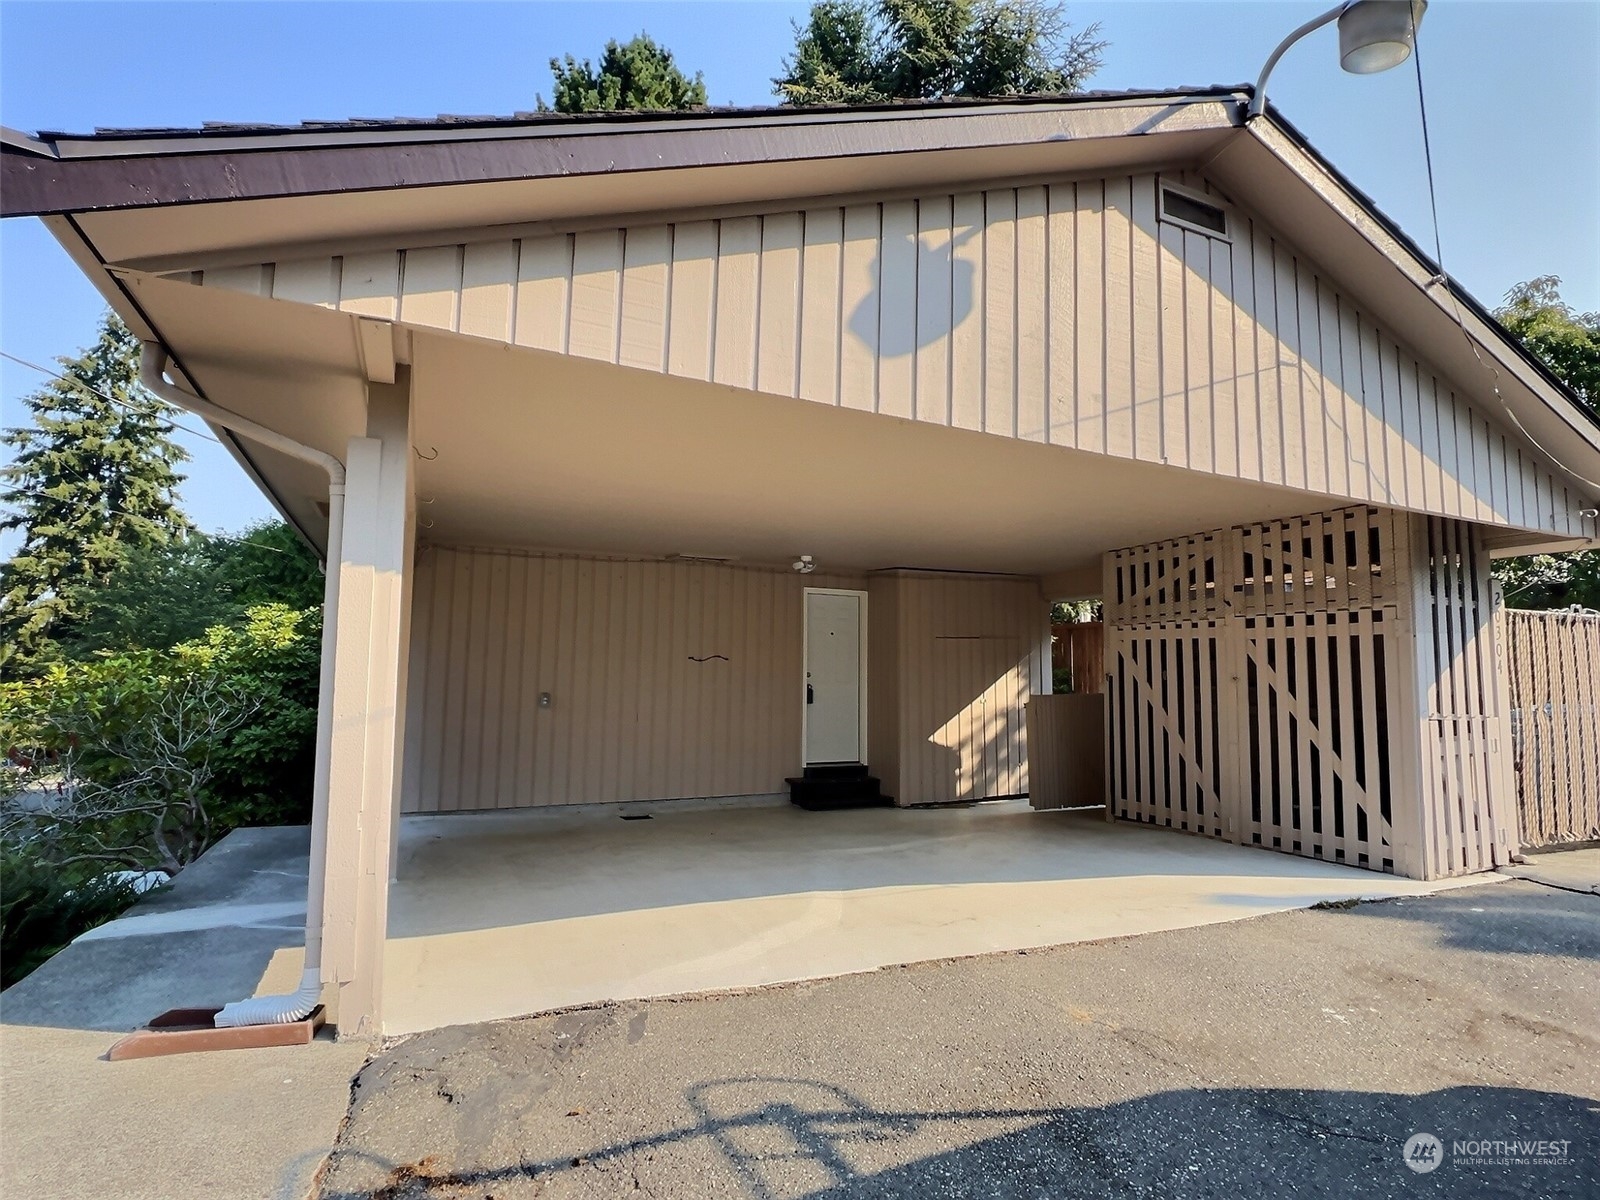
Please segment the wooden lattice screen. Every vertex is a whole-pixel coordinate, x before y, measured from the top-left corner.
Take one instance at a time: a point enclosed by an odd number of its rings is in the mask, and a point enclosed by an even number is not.
[[[1244,618],[1245,673],[1243,695],[1249,812],[1243,815],[1243,842],[1348,864],[1393,870],[1391,777],[1387,755],[1393,733],[1388,695],[1389,638],[1392,627],[1381,608]]]
[[[1498,725],[1487,623],[1487,562],[1469,527],[1363,507],[1286,519],[1113,552],[1106,560],[1109,815],[1347,864],[1428,876],[1479,870],[1505,858],[1504,826],[1492,808]]]
[[[1219,673],[1221,621],[1155,623],[1132,628],[1109,624],[1107,644],[1108,784],[1113,815],[1228,839],[1235,835],[1235,816],[1222,805],[1224,742],[1221,733],[1221,709],[1229,701]]]
[[[1501,611],[1499,624],[1507,666],[1514,750],[1514,767],[1522,845],[1534,847],[1600,839],[1600,613]]]

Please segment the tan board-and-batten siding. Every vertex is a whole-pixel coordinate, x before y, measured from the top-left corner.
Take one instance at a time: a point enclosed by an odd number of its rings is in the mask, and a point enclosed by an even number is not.
[[[1159,177],[1140,175],[840,206],[288,261],[203,272],[201,282],[377,318],[832,405],[1004,435],[1475,521],[1585,536],[1579,505],[1552,471],[1354,305],[1321,269],[1251,214],[1229,206],[1230,240],[1215,238],[1158,219]]]
[[[424,549],[416,569],[405,811],[448,811],[617,801],[776,793],[800,766],[802,587],[865,587],[859,578],[734,569],[696,562],[631,561],[437,548]]]
[[[688,561],[631,560],[428,546],[421,552],[415,573],[403,809],[410,813],[780,793],[801,765],[803,593],[808,586],[869,590],[867,576],[747,568]],[[904,738],[883,756],[912,791],[894,793],[908,804],[1025,791],[1025,746],[1019,732],[1028,691],[1048,659],[1047,632],[1031,658],[1023,632],[1030,619],[1046,630],[1047,614],[1035,580],[873,577],[869,657],[882,640],[905,670],[904,688],[880,673],[881,654],[869,666],[869,715]],[[903,613],[889,602],[897,591],[909,598]]]
[[[874,772],[901,804],[940,803],[1027,794],[1029,787],[1025,709],[1031,694],[1049,689],[1049,607],[1038,580],[898,571],[869,576],[869,755]]]

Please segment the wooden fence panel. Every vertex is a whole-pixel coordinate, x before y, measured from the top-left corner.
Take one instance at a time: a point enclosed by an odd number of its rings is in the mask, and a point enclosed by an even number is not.
[[[1225,804],[1223,759],[1228,742],[1218,717],[1230,706],[1219,692],[1227,679],[1225,629],[1222,621],[1160,623],[1112,630],[1108,638],[1107,759],[1110,816],[1223,838],[1232,837],[1231,804]]]
[[[1395,870],[1388,747],[1398,734],[1388,697],[1408,532],[1405,518],[1389,510],[1360,506],[1225,529],[1114,552],[1106,557],[1108,781],[1111,815],[1370,869]]]
[[[1245,660],[1239,749],[1248,768],[1239,773],[1247,793],[1241,797],[1240,842],[1356,866],[1393,871],[1390,748],[1397,736],[1396,714],[1388,704],[1390,664],[1394,661],[1392,615],[1379,609],[1243,617]]]
[[[1107,555],[1109,575],[1102,600],[1107,623],[1206,618],[1217,614],[1223,605],[1226,583],[1222,577],[1235,540],[1233,531],[1222,530],[1114,551]]]
[[[1600,614],[1501,610],[1497,622],[1507,665],[1514,763],[1521,843],[1528,848],[1600,839]]]
[[[1052,668],[1070,671],[1073,694],[1102,693],[1104,689],[1105,655],[1105,626],[1099,622],[1052,624]]]

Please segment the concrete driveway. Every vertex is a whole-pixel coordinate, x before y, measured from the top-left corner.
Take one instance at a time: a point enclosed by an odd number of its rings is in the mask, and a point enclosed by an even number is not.
[[[451,1028],[402,1040],[365,1068],[321,1192],[322,1198],[751,1197],[755,1198],[1174,1196],[1597,1196],[1600,1182],[1600,897],[1512,880],[1433,896],[1277,915],[1114,940],[884,970],[733,995],[614,1004],[514,1021]],[[1455,1143],[1558,1142],[1552,1161],[1510,1162],[1491,1144],[1473,1161]],[[1413,1134],[1435,1134],[1442,1144],[1431,1158],[1424,1142],[1410,1169],[1401,1152]]]
[[[407,818],[401,832],[399,878],[392,888],[385,962],[385,1032],[398,1034],[605,1001],[742,988],[871,970],[889,965],[1046,946],[1234,920],[1338,899],[1417,895],[1460,885],[1460,879],[1428,883],[1106,818],[1103,810],[1036,812],[1020,799],[963,807],[806,812],[792,806],[695,809],[672,804],[516,811]]]

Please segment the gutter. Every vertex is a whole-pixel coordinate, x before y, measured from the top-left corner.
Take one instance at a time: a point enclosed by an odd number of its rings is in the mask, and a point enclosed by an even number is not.
[[[141,347],[140,384],[161,399],[204,420],[325,470],[329,481],[329,529],[325,562],[325,585],[318,698],[304,964],[300,985],[295,993],[247,999],[225,1005],[215,1016],[216,1027],[287,1024],[305,1019],[319,1005],[323,981],[321,966],[326,885],[334,671],[346,476],[345,466],[338,458],[222,408],[171,383],[164,377],[170,354],[159,342],[145,341]]]

